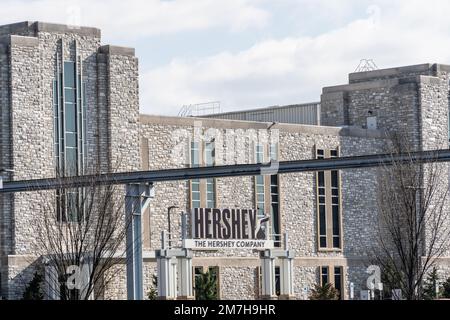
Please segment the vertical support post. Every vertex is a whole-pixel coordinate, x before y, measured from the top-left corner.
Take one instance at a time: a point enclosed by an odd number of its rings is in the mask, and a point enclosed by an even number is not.
[[[143,300],[143,269],[142,246],[142,215],[149,203],[150,193],[152,185],[148,183],[141,184],[128,184],[126,187],[125,219],[127,229],[126,236],[126,253],[127,275],[127,296],[128,300]]]
[[[189,300],[194,300],[193,290],[192,263],[192,252],[186,250],[186,257],[179,258],[179,278],[178,276],[180,292],[178,299]]]
[[[268,300],[274,299],[276,297],[275,290],[275,259],[270,254],[270,250],[267,250],[261,260],[262,264],[261,263],[262,281],[262,291],[261,298]]]
[[[162,300],[170,299],[171,283],[170,285],[171,269],[171,259],[167,257],[163,257],[159,256],[157,259],[157,268],[158,284],[157,282],[158,290],[158,295],[159,299],[164,299]]]
[[[293,259],[289,257],[285,257],[280,259],[281,265],[280,275],[281,279],[280,288],[280,298],[283,299],[291,299],[293,296],[293,263]]]

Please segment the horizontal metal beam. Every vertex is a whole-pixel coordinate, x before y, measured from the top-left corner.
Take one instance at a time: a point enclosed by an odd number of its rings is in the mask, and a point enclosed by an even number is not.
[[[152,171],[144,171],[91,175],[67,178],[57,178],[29,180],[4,182],[3,189],[0,189],[0,193],[5,193],[66,188],[84,187],[94,185],[104,185],[109,184],[113,185],[124,184],[185,180],[219,177],[254,176],[264,174],[283,174],[297,172],[317,171],[374,167],[396,163],[403,163],[413,161],[418,163],[437,162],[445,162],[450,161],[450,149],[446,149],[404,154],[379,154],[363,156],[342,157],[330,159],[285,161],[262,164],[247,164],[207,167],[172,169]]]

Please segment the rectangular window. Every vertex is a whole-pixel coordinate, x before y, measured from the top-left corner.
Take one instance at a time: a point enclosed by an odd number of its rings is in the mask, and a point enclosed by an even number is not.
[[[207,179],[194,179],[189,182],[190,186],[191,208],[198,208],[203,207],[212,208],[216,207],[216,178],[209,178]],[[191,162],[191,167],[210,166],[215,166],[215,142],[209,142],[203,143],[197,142],[191,142],[190,148]]]
[[[321,266],[320,268],[319,266],[320,276],[320,285],[322,286],[326,284],[327,283],[331,283],[335,289],[339,292],[339,298],[343,300],[343,293],[342,291],[344,287],[343,280],[343,267],[339,266]]]
[[[281,246],[280,225],[279,180],[279,175],[268,175],[264,176],[260,175],[254,177],[255,191],[255,204],[258,214],[258,219],[268,215],[271,218],[268,224],[269,228],[269,234],[275,242],[275,246],[279,247]],[[263,163],[267,159],[278,161],[278,144],[273,144],[269,145],[257,144],[255,147],[255,163]]]
[[[86,128],[85,122],[86,120],[82,113],[86,110],[85,84],[82,83],[81,76],[78,71],[78,63],[74,61],[58,61],[58,70],[56,80],[53,80],[53,91],[54,131],[55,155],[56,171],[59,176],[75,176],[83,174],[84,164],[84,152],[85,140],[84,136]],[[80,218],[83,214],[83,208],[79,205],[83,189],[71,189],[66,191],[62,190],[56,190],[57,212],[57,217],[58,221],[67,222],[79,222]]]
[[[316,186],[317,208],[317,216],[318,244],[319,250],[338,250],[342,248],[341,239],[341,232],[342,228],[341,221],[341,199],[340,176],[340,172],[337,170],[333,170],[329,171],[320,171],[316,173]],[[321,159],[334,158],[339,156],[337,149],[333,150],[316,149],[316,158]]]

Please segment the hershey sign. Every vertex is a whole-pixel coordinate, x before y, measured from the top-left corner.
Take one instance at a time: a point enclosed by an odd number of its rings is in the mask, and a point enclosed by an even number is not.
[[[265,225],[269,219],[268,217],[261,218],[257,216],[257,210],[249,209],[227,209],[205,208],[196,208],[191,210],[191,227],[192,239],[184,239],[184,248],[201,249],[218,249],[222,248],[237,249],[241,248],[252,249],[269,249],[274,247],[273,241],[267,239],[266,230]]]

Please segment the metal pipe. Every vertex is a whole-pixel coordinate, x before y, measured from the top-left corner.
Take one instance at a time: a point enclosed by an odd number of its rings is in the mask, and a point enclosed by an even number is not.
[[[86,187],[93,184],[100,185],[112,185],[136,183],[186,180],[219,177],[250,176],[265,174],[283,174],[297,172],[319,171],[375,167],[397,163],[404,163],[413,162],[417,163],[438,162],[450,162],[450,149],[439,150],[416,152],[395,155],[389,154],[377,154],[373,155],[344,157],[330,159],[285,161],[262,164],[247,164],[223,166],[189,168],[115,173],[96,175],[89,175],[65,178],[55,178],[4,182],[3,189],[0,189],[0,193],[20,192],[67,188]]]

